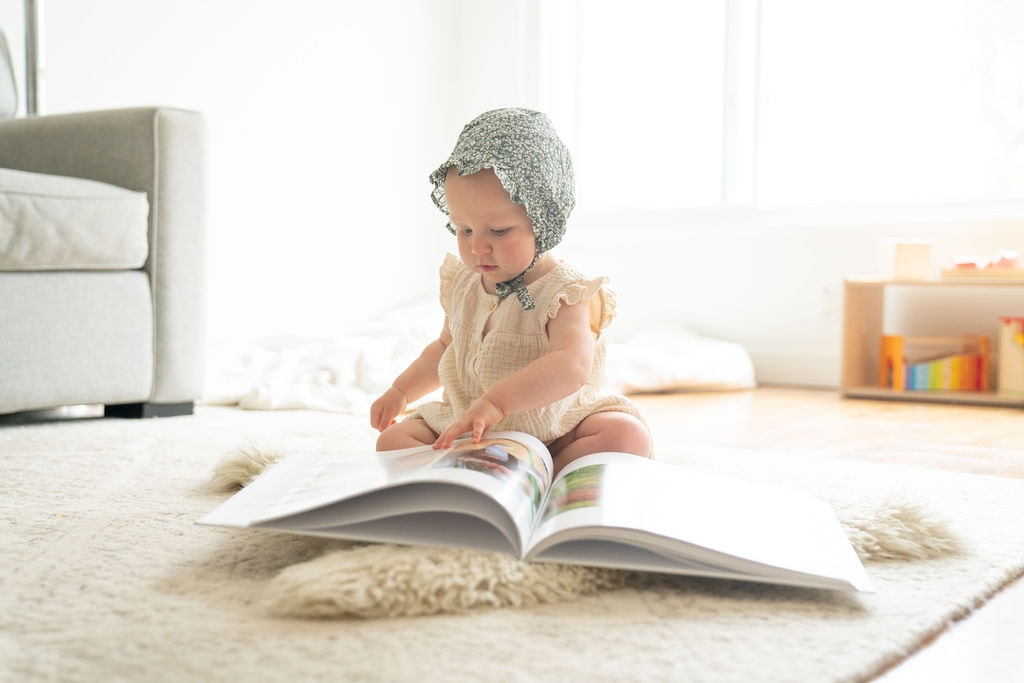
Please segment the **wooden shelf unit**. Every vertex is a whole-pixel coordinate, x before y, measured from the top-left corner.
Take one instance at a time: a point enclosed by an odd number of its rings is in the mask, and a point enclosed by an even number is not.
[[[894,390],[878,387],[881,336],[892,331],[884,329],[887,290],[899,287],[966,288],[981,286],[1018,289],[1024,298],[1024,279],[1011,279],[961,278],[936,280],[900,281],[850,277],[844,281],[842,352],[840,394],[845,397],[940,403],[1024,407],[1024,398],[999,395],[996,391],[983,392],[971,391]],[[996,340],[991,337],[993,357],[996,352]],[[978,330],[961,330],[966,334]],[[993,315],[993,329],[997,321]]]

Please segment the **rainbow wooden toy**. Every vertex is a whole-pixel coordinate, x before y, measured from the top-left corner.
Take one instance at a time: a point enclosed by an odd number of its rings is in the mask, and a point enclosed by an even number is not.
[[[990,391],[990,341],[986,335],[968,335],[958,338],[905,337],[901,335],[882,335],[880,354],[879,386],[897,391],[907,390],[922,391]]]

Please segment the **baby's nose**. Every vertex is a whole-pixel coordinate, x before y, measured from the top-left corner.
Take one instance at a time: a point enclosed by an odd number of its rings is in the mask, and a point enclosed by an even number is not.
[[[474,235],[472,242],[472,250],[474,254],[485,254],[490,252],[490,243],[483,237]]]

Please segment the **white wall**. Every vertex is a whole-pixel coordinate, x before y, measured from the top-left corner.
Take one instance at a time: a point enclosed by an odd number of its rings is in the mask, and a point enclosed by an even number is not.
[[[212,339],[341,334],[366,317],[420,295],[409,290],[409,282],[434,282],[446,233],[429,197],[428,172],[443,159],[456,134],[450,121],[452,3],[445,0],[355,2],[219,0],[45,0],[46,113],[154,104],[199,109],[207,115],[209,139],[209,332]]]
[[[434,297],[440,253],[452,243],[428,197],[427,173],[446,156],[464,122],[484,110],[502,105],[542,106],[545,77],[537,68],[537,0],[394,0],[355,2],[232,0],[46,0],[47,112],[156,104],[202,109],[209,119],[210,204],[209,331],[213,340],[342,334],[376,313],[410,301]],[[592,271],[609,274],[620,293],[620,329],[627,330],[657,319],[678,321],[708,335],[739,342],[752,352],[760,381],[834,385],[838,379],[842,275],[878,272],[882,237],[926,237],[934,240],[936,264],[962,253],[1024,247],[1024,223],[973,216],[798,216],[777,215],[768,221],[654,213],[594,216],[583,210],[572,219],[561,255]],[[20,19],[21,2],[2,0],[0,20]],[[20,25],[9,31],[15,52],[21,51]]]
[[[249,0],[45,0],[46,113],[155,104],[200,109],[208,118],[210,186],[209,335],[215,339],[342,334],[368,317],[400,304],[435,296],[438,265],[451,240],[428,196],[427,174],[447,156],[464,122],[487,108],[523,104],[535,106],[532,63],[522,63],[521,55],[532,54],[531,2],[496,0],[289,1]]]
[[[1011,247],[1024,253],[1024,220],[951,218],[912,215],[883,217],[877,215],[791,214],[755,220],[740,216],[733,220],[658,212],[598,217],[580,211],[564,241],[574,260],[591,270],[609,273],[619,292],[619,334],[658,321],[678,321],[707,336],[738,342],[751,354],[760,383],[838,386],[840,365],[843,279],[847,275],[880,275],[883,263],[882,241],[892,238],[932,241],[934,270],[963,254],[988,254]],[[1018,288],[1004,295],[1004,315],[1024,316],[1024,298]],[[958,312],[939,310],[935,313],[956,322]]]

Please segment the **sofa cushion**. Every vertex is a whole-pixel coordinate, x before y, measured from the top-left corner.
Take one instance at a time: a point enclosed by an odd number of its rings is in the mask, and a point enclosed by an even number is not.
[[[148,255],[148,202],[146,194],[95,181],[0,168],[0,271],[41,270],[116,270],[142,268]]]
[[[118,271],[0,273],[0,414],[66,405],[103,403],[112,404],[150,401],[154,382],[154,315],[148,273],[132,270]]]

